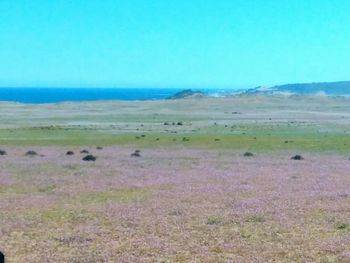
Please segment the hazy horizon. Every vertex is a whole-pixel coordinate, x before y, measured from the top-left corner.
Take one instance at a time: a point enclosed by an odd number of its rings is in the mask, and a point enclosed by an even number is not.
[[[90,85],[82,86],[75,85],[69,86],[55,85],[39,86],[41,85],[35,86],[0,86],[0,90],[1,88],[36,89],[51,89],[49,88],[56,89],[165,89],[176,90],[174,89],[183,90],[189,89],[194,90],[230,90],[235,91],[252,89],[260,87],[270,87],[270,88],[278,86],[294,85],[315,84],[338,83],[350,82],[350,80],[339,80],[330,82],[326,81],[319,81],[303,82],[291,83],[293,82],[285,83],[279,83],[268,86],[260,85],[241,87],[217,86],[214,85],[210,86],[200,86],[180,85],[176,86],[172,85],[164,86],[134,85],[116,86],[118,85],[112,86],[94,86]]]

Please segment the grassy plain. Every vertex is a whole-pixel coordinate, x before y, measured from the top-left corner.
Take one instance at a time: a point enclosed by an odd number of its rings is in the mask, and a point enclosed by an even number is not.
[[[28,105],[9,103],[0,103],[0,147],[8,154],[0,156],[0,250],[4,252],[10,262],[350,262],[350,160],[350,98],[309,96],[236,96],[231,98],[214,98],[159,101],[70,103],[39,105]],[[83,162],[81,149],[86,149],[98,158],[95,162]],[[305,159],[297,162],[289,158],[295,154],[301,154]],[[141,157],[130,158],[130,154],[137,149],[141,149]],[[30,157],[24,155],[27,150],[35,150],[39,155]],[[253,152],[253,157],[243,157],[246,151]],[[70,149],[76,154],[68,157],[65,153]],[[95,146],[104,146],[101,151]]]

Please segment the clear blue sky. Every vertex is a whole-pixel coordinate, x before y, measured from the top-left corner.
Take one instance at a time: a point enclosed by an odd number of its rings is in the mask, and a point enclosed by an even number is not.
[[[166,0],[0,0],[0,86],[142,86],[179,87],[223,87],[242,88],[266,85],[301,82],[350,80],[350,0]]]

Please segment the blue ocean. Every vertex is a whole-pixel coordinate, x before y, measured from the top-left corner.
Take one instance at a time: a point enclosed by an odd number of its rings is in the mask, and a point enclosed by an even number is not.
[[[50,103],[82,101],[114,100],[155,100],[164,99],[184,89],[178,88],[16,88],[10,87],[12,88],[0,88],[0,101],[4,101],[24,103],[31,103],[35,104],[42,103]],[[224,94],[228,91],[213,89],[204,89],[202,91],[210,95]]]
[[[69,102],[86,101],[127,100],[131,101],[140,100],[156,100],[165,99],[172,96],[177,93],[184,90],[183,88],[38,88],[0,87],[0,101],[24,103],[33,104],[50,103]],[[350,82],[344,82],[345,87],[333,87],[328,83],[324,84],[320,84],[316,87],[311,86],[314,84],[302,84],[279,86],[274,87],[271,91],[259,91],[259,88],[251,89],[229,89],[215,88],[193,89],[193,91],[200,91],[210,96],[217,97],[223,97],[228,95],[244,93],[253,94],[272,94],[275,92],[285,92],[295,94],[322,94],[340,96],[345,95],[350,97]]]

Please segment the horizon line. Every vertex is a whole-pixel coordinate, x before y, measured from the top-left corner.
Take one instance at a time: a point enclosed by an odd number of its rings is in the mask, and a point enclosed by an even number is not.
[[[244,90],[261,87],[272,87],[288,85],[301,84],[320,84],[335,83],[350,82],[350,80],[338,80],[336,81],[323,81],[301,82],[288,82],[270,85],[248,85],[232,85],[202,85],[204,86],[196,85],[143,85],[145,86],[139,85],[112,85],[114,86],[108,85],[105,86],[101,85],[61,85],[63,86],[57,85],[0,85],[0,89],[7,88],[30,88],[35,89],[33,88],[44,89],[56,88],[69,89],[175,89],[184,90],[188,89],[197,90],[221,89],[228,90]]]
[[[182,90],[191,89],[195,90],[204,89],[228,89],[232,90],[247,89],[247,88],[224,87],[222,86],[208,86],[198,87],[190,86],[186,87],[174,86],[125,86],[55,86],[46,86],[42,85],[38,86],[21,86],[15,85],[17,86],[0,86],[0,89],[7,88],[18,88],[47,89],[55,88],[60,89],[177,89]]]

